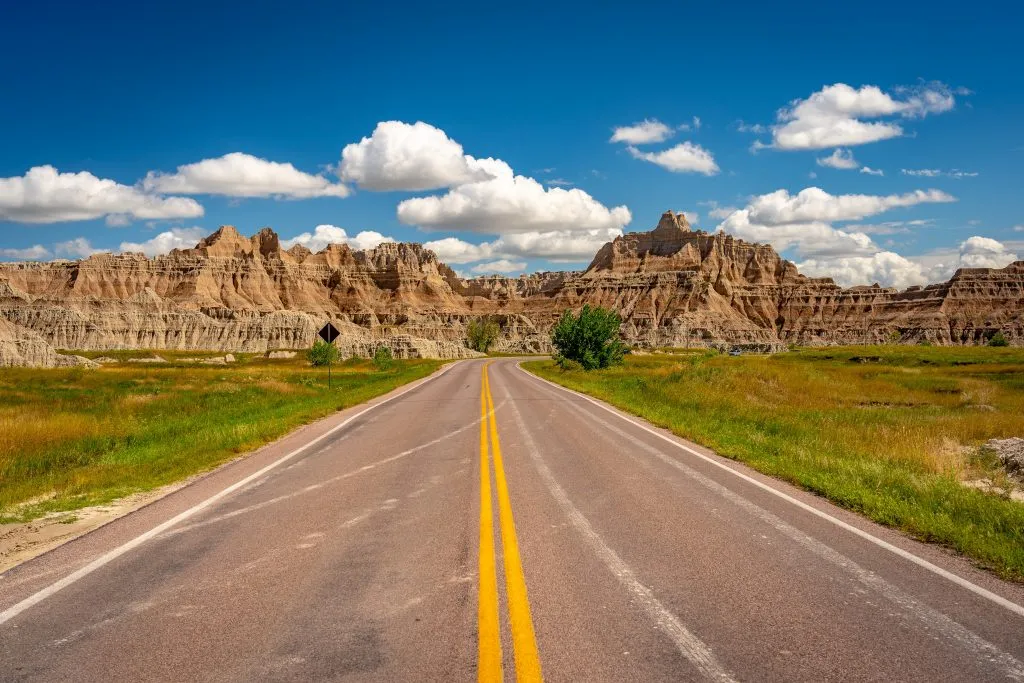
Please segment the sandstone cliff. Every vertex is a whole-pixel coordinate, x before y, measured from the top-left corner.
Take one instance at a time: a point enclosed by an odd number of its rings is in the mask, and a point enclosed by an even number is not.
[[[300,245],[283,251],[276,234],[267,228],[248,239],[226,225],[193,247],[150,259],[141,254],[98,255],[79,261],[0,264],[0,364],[48,365],[71,362],[53,349],[97,350],[135,348],[263,352],[274,348],[308,348],[322,323],[330,319],[343,333],[337,343],[344,355],[370,355],[379,344],[390,345],[397,356],[456,358],[472,355],[463,342],[466,322],[480,315],[494,315],[502,325],[501,351],[548,351],[548,330],[563,310],[588,303],[615,308],[623,317],[622,335],[632,345],[647,346],[738,344],[771,350],[789,344],[871,343],[888,340],[897,332],[904,341],[926,339],[939,344],[979,343],[999,329],[1017,344],[1024,343],[1024,261],[999,269],[963,269],[948,282],[900,291],[873,286],[842,289],[829,279],[805,277],[770,247],[692,229],[681,214],[666,212],[653,232],[627,234],[603,246],[585,272],[538,273],[526,276],[461,279],[431,252],[416,244],[386,243],[366,252],[335,244],[315,254]]]

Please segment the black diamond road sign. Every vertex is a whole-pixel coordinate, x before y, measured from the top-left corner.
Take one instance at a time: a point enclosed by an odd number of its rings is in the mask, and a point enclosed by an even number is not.
[[[326,342],[331,344],[340,335],[339,331],[329,322],[318,331],[318,336]]]

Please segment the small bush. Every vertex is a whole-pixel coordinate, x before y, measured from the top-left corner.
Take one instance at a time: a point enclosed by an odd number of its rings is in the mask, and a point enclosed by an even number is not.
[[[920,346],[925,347],[932,347],[933,343],[929,340],[925,339],[923,339],[918,342],[919,347]]]
[[[321,367],[337,361],[338,357],[338,349],[333,344],[329,344],[318,338],[314,344],[307,352],[306,356],[311,365],[315,367]]]
[[[576,362],[585,370],[608,367],[622,362],[624,347],[618,337],[621,318],[617,313],[602,308],[585,305],[577,316],[566,310],[552,331],[552,343],[556,350],[554,358],[561,368],[566,369],[569,361]]]
[[[390,347],[382,345],[376,349],[373,359],[373,362],[378,371],[383,371],[390,369],[393,364],[394,358]]]
[[[993,347],[1005,347],[1009,345],[1009,343],[1005,336],[1001,331],[997,331],[988,341],[988,346]]]
[[[467,341],[470,348],[480,352],[486,353],[500,335],[500,327],[494,320],[487,318],[479,318],[469,322],[467,329]]]

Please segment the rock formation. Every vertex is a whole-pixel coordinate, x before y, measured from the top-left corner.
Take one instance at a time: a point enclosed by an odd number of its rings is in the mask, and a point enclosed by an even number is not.
[[[0,365],[48,365],[72,363],[53,349],[166,349],[265,352],[272,349],[307,349],[321,324],[330,319],[343,333],[337,342],[343,355],[371,355],[380,344],[389,345],[397,357],[459,358],[474,355],[464,344],[465,325],[476,316],[493,315],[502,326],[501,351],[547,351],[549,329],[564,310],[588,303],[614,308],[623,316],[623,339],[636,346],[741,345],[770,351],[790,343],[811,345],[889,341],[897,333],[902,341],[928,340],[937,344],[978,344],[999,329],[1015,344],[1024,343],[1024,261],[999,269],[960,269],[948,282],[899,291],[874,285],[843,289],[827,278],[808,278],[768,246],[692,229],[682,214],[666,212],[653,232],[625,234],[601,248],[586,271],[539,273],[515,278],[492,276],[464,280],[418,244],[386,243],[365,252],[334,243],[316,254],[299,245],[283,251],[276,234],[267,228],[248,239],[226,225],[193,247],[150,259],[141,254],[96,255],[80,261],[0,264]]]

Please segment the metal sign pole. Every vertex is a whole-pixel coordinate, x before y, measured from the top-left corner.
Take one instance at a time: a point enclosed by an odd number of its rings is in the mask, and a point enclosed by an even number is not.
[[[328,388],[331,389],[331,361],[329,356],[328,359]]]

